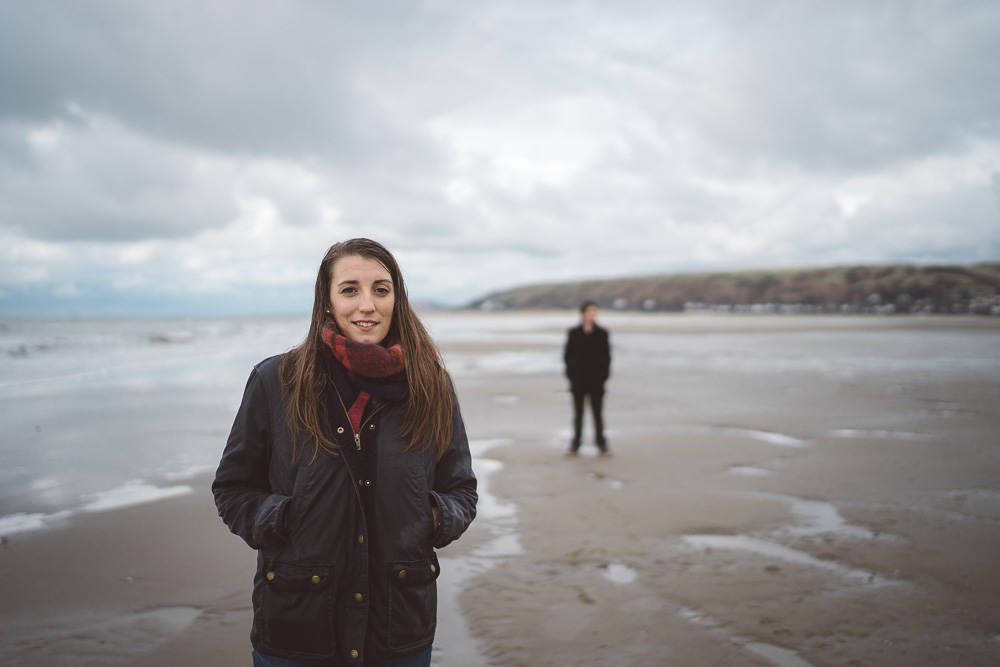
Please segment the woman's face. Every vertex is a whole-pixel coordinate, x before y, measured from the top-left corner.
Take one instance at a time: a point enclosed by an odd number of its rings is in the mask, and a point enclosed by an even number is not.
[[[330,309],[340,333],[349,339],[359,342],[377,344],[382,342],[388,333],[391,325],[395,299],[393,283],[389,271],[376,260],[355,255],[340,258],[334,263],[329,297]]]

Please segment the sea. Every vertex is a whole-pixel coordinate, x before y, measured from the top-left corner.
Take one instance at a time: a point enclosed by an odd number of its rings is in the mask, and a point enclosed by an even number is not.
[[[0,317],[0,536],[58,526],[78,515],[153,502],[192,491],[192,481],[215,471],[251,368],[262,359],[295,347],[307,333],[308,315],[246,318],[64,318]],[[771,315],[781,336],[760,336],[759,327],[745,327],[749,315],[608,313],[601,320],[614,331],[615,374],[648,363],[691,374],[726,368],[752,373],[869,374],[949,378],[969,376],[1000,377],[1000,327],[927,327],[900,332],[877,326],[857,326],[863,316],[827,318],[822,326],[798,327],[809,315]],[[459,386],[463,378],[510,372],[562,374],[561,346],[567,328],[575,323],[575,312],[512,312],[432,311],[423,316]],[[669,331],[670,345],[664,345],[663,331]]]

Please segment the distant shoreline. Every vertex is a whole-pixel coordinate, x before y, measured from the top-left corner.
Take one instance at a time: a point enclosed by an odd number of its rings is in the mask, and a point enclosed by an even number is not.
[[[1000,262],[969,265],[930,266],[884,265],[766,270],[679,274],[533,285],[493,293],[470,304],[470,308],[489,310],[551,308],[573,308],[585,299],[595,300],[601,307],[622,310],[658,311],[721,310],[729,312],[832,313],[895,314],[899,313],[1000,315]]]

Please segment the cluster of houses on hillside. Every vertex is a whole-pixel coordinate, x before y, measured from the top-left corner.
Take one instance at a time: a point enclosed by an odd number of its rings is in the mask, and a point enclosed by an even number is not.
[[[938,305],[926,300],[914,300],[904,295],[892,302],[884,302],[879,294],[870,294],[862,304],[805,304],[801,303],[707,304],[700,302],[689,302],[684,305],[684,311],[704,311],[763,314],[768,313],[792,314],[832,313],[855,314],[853,313],[886,315],[894,314],[968,314],[1000,316],[1000,295],[977,295],[970,299],[956,298],[946,305]],[[642,310],[655,310],[655,304],[642,303]]]
[[[777,302],[742,304],[711,304],[699,301],[690,301],[683,304],[683,311],[688,312],[704,311],[709,312],[763,314],[876,314],[880,315],[903,314],[968,314],[1000,316],[1000,295],[977,295],[969,299],[955,298],[945,304],[935,303],[928,299],[913,299],[904,294],[891,301],[885,300],[878,293],[872,293],[860,304],[844,303],[838,304],[783,303]],[[616,310],[665,311],[677,311],[677,307],[666,307],[653,298],[629,299],[620,295],[605,304],[598,298],[598,305]],[[500,299],[488,299],[477,305],[480,310],[504,310],[511,307]]]

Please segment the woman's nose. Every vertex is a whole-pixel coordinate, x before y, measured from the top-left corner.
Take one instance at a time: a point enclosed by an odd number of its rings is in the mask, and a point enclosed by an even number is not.
[[[361,295],[361,299],[359,305],[359,309],[363,312],[374,312],[374,301],[372,295],[366,293]]]

